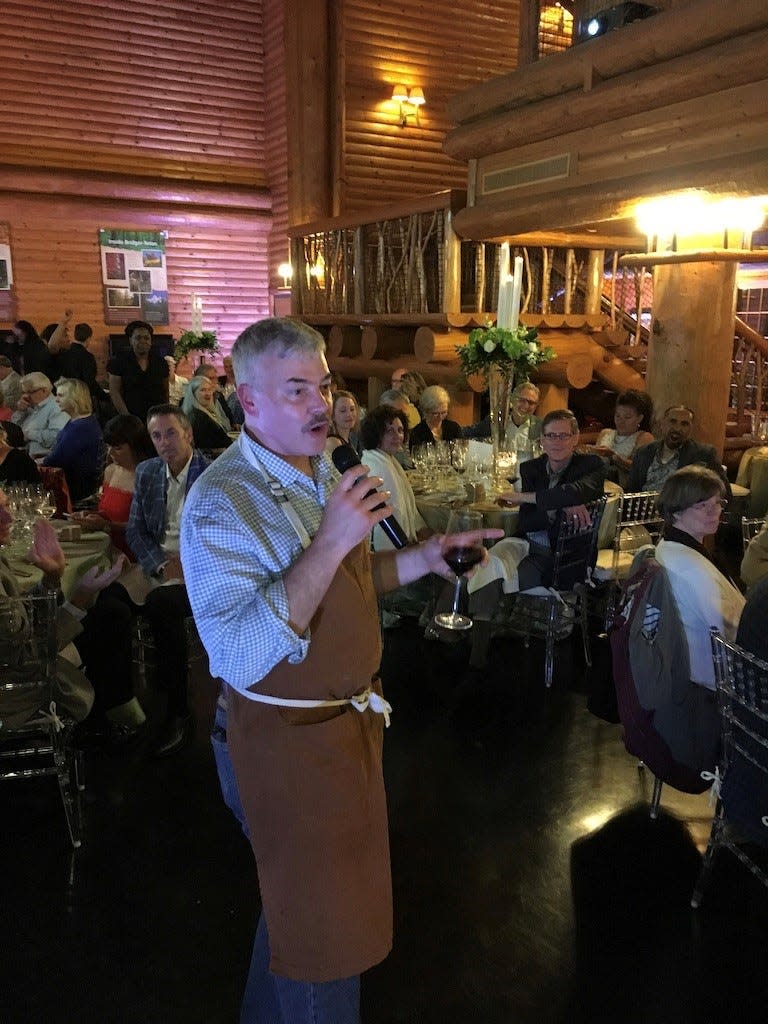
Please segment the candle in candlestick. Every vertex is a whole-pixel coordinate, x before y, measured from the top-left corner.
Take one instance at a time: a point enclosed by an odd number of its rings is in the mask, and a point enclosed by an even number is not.
[[[192,330],[199,335],[202,331],[202,307],[203,309],[202,299],[196,293],[192,293],[191,302],[191,318]]]
[[[513,331],[517,331],[519,320],[522,279],[523,260],[521,256],[516,256],[514,262],[514,274],[512,279],[511,302],[511,311],[509,329]]]

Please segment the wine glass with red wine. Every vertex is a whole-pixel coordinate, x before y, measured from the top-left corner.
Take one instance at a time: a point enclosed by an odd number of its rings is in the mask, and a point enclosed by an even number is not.
[[[442,556],[456,576],[452,611],[435,614],[435,623],[445,629],[462,630],[472,627],[472,620],[467,616],[459,613],[459,607],[462,580],[465,573],[481,561],[483,554],[482,542],[478,541],[470,546],[459,543],[451,544],[451,536],[482,529],[483,518],[481,513],[464,510],[454,510],[450,514],[445,534],[445,549]]]

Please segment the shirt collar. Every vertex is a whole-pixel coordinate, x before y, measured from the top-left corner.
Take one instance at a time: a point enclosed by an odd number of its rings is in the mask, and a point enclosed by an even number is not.
[[[243,443],[249,446],[260,461],[269,474],[279,481],[284,487],[293,484],[306,484],[309,478],[303,472],[280,456],[255,441],[244,428],[241,435]],[[338,479],[338,475],[330,459],[324,452],[319,455],[310,457],[310,462],[315,483],[327,487],[331,485]]]
[[[165,465],[166,473],[166,477],[169,482],[174,482],[186,487],[186,483],[190,465],[194,454],[194,450],[183,468],[176,477],[174,477],[168,464]]]

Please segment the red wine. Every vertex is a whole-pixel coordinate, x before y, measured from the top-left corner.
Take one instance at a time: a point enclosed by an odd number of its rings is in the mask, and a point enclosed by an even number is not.
[[[451,548],[444,553],[443,558],[455,574],[459,576],[466,572],[479,562],[481,561],[483,553],[481,548],[464,546]]]

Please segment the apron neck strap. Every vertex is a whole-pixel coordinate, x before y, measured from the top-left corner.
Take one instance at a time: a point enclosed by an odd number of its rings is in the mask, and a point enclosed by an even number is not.
[[[242,452],[250,464],[261,474],[271,493],[296,533],[303,549],[307,549],[311,543],[311,539],[295,508],[292,504],[282,484],[268,472],[266,468],[253,450],[245,431],[241,431],[238,440]]]

